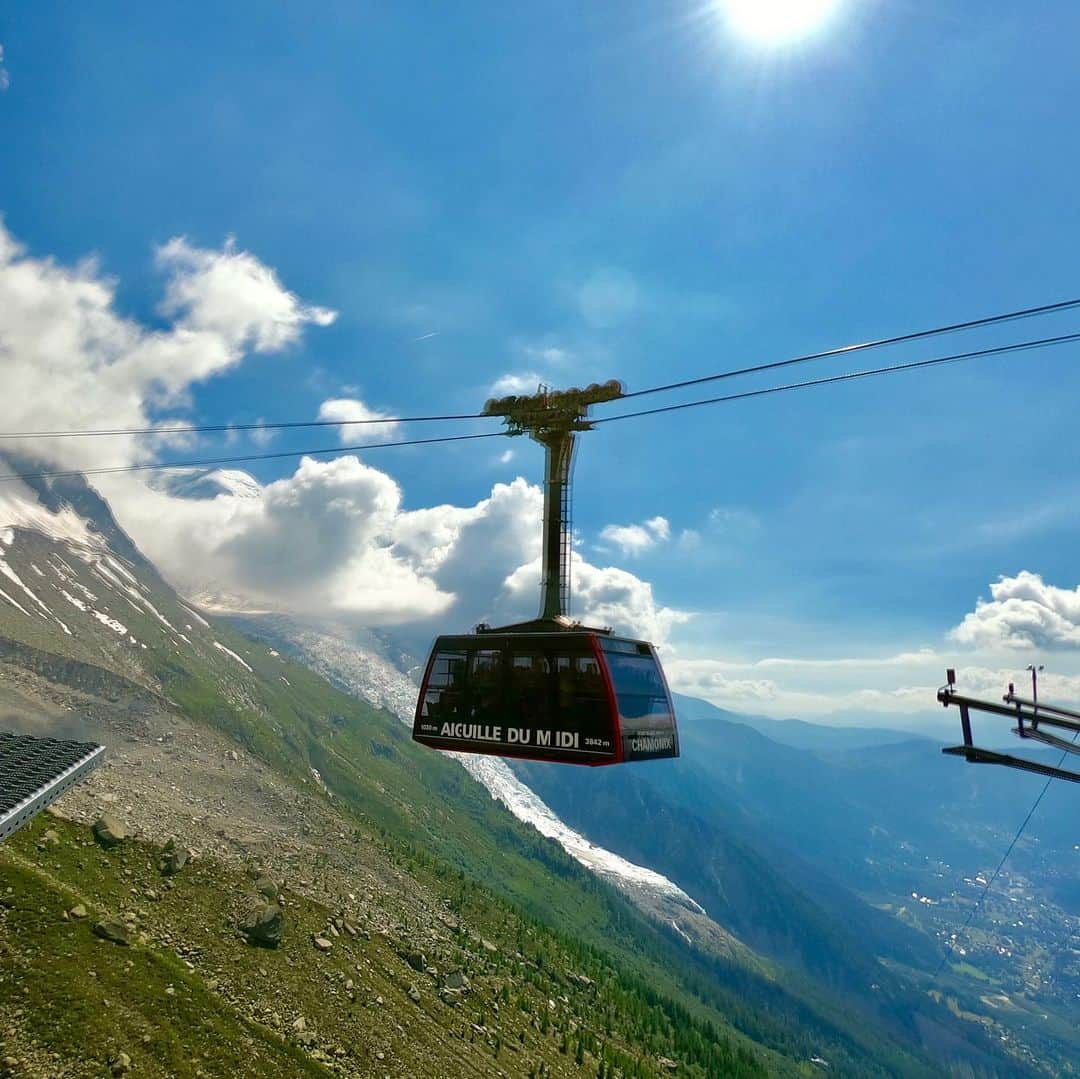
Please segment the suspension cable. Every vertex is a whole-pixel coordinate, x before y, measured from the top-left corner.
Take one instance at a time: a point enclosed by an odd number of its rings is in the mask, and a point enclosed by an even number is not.
[[[671,412],[708,405],[760,397],[782,392],[857,380],[874,376],[935,367],[983,357],[1036,349],[1080,340],[1080,332],[1070,334],[959,353],[934,358],[839,374],[800,382],[790,383],[711,398],[598,418],[590,422],[598,424]]]
[[[1075,298],[918,331],[836,347],[783,360],[754,365],[653,387],[624,394],[623,399],[632,398],[770,370],[774,370],[804,363],[937,336],[1075,309],[1080,306],[1080,298]]]

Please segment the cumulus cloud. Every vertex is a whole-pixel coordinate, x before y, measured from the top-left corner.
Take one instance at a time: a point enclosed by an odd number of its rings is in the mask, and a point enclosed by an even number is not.
[[[178,238],[160,248],[157,259],[166,276],[162,311],[174,319],[167,328],[151,330],[115,311],[115,285],[92,259],[68,268],[49,259],[29,257],[0,222],[0,364],[4,372],[4,392],[0,397],[0,422],[6,430],[35,431],[152,426],[152,412],[183,406],[189,387],[238,366],[247,351],[276,351],[295,341],[306,323],[325,325],[335,317],[332,311],[305,305],[280,285],[272,271],[231,244],[219,252],[199,249]],[[79,468],[142,462],[152,458],[151,444],[133,435],[107,439],[50,439],[14,440],[5,445],[11,452],[60,467]]]
[[[974,611],[968,613],[950,635],[957,643],[982,647],[1002,647],[1014,649],[1080,649],[1080,588],[1070,590],[1047,584],[1039,574],[1022,571],[1014,577],[1003,576],[990,586],[991,600],[978,599]]]
[[[261,353],[277,351],[296,341],[306,323],[329,326],[336,318],[336,312],[326,308],[304,304],[281,284],[273,270],[248,253],[238,250],[231,238],[221,252],[192,247],[184,237],[176,237],[157,250],[157,262],[169,275],[161,312],[176,320],[177,329],[217,334],[234,348],[249,348]]]
[[[667,644],[674,627],[689,620],[687,613],[661,605],[656,601],[650,584],[625,570],[615,567],[598,567],[589,563],[575,552],[572,556],[571,577],[572,581],[573,615],[587,624],[610,626],[619,632],[651,641],[662,648]],[[538,558],[521,566],[506,579],[501,602],[509,612],[523,618],[532,614],[527,608],[538,600],[542,561]]]
[[[340,421],[339,435],[343,444],[391,439],[400,433],[400,425],[395,422],[378,422],[389,420],[389,414],[370,408],[361,401],[353,398],[339,398],[325,401],[321,404],[318,416],[319,420]]]
[[[293,473],[265,485],[238,469],[124,473],[94,478],[123,527],[180,590],[220,609],[280,611],[355,620],[367,625],[408,625],[418,632],[488,619],[529,617],[537,604],[542,506],[541,489],[520,479],[494,485],[488,495],[471,505],[405,509],[402,490],[393,478],[349,455],[326,461],[304,458]],[[0,358],[6,391],[0,398],[0,428],[25,431],[104,427],[179,426],[171,445],[189,445],[193,436],[179,412],[193,384],[233,369],[249,353],[278,351],[294,343],[306,327],[329,324],[335,313],[303,302],[284,287],[271,269],[231,243],[216,251],[199,249],[180,238],[159,249],[157,261],[164,273],[163,328],[152,329],[116,313],[113,284],[92,260],[70,267],[27,255],[0,225]],[[590,617],[662,642],[683,616],[656,603],[648,584],[621,569],[595,567],[576,557],[575,574],[580,604]],[[151,461],[162,443],[129,438],[107,440],[28,440],[7,445],[46,464],[77,468]],[[354,396],[324,400],[319,417],[339,423],[349,440],[393,435],[385,417]],[[654,536],[666,531],[666,522],[646,522]]]
[[[304,458],[294,474],[264,486],[242,473],[213,474],[189,481],[187,487],[148,488],[135,476],[104,477],[99,485],[125,526],[148,556],[184,592],[217,609],[282,611],[312,615],[338,615],[381,624],[432,617],[446,610],[454,600],[407,552],[404,558],[394,549],[394,532],[401,516],[401,490],[392,478],[348,455],[328,462]]]
[[[617,547],[624,556],[636,556],[668,540],[671,534],[670,525],[667,519],[662,516],[656,516],[640,524],[622,525],[609,524],[601,530],[600,537],[602,543]]]
[[[543,381],[543,376],[533,371],[504,374],[493,383],[489,391],[489,397],[496,398],[513,395],[531,395],[536,393],[538,387]]]

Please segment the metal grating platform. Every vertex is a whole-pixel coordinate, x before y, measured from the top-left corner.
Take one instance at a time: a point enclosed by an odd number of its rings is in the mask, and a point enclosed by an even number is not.
[[[39,813],[99,765],[104,757],[104,748],[97,744],[18,735],[0,731],[0,842],[5,839]]]

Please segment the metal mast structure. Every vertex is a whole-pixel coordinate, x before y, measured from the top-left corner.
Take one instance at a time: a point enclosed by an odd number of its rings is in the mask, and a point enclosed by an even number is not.
[[[591,405],[623,397],[623,385],[615,379],[601,384],[592,384],[583,389],[573,388],[556,392],[542,385],[535,395],[506,397],[486,401],[483,415],[504,417],[509,435],[528,435],[545,448],[544,504],[540,622],[565,627],[571,625],[569,617],[571,546],[571,482],[576,433],[593,429],[588,414]]]
[[[1029,700],[1017,694],[1011,682],[1000,703],[959,694],[955,691],[956,673],[951,667],[946,673],[946,684],[937,692],[937,699],[946,707],[954,704],[960,711],[963,745],[942,748],[943,753],[964,757],[970,763],[997,764],[1049,777],[1080,782],[1080,772],[1061,767],[1067,755],[1080,755],[1080,711],[1040,701],[1037,694],[1037,671],[1043,668],[1032,665],[1027,668],[1032,674],[1032,696]],[[973,710],[1014,720],[1017,725],[1012,732],[1021,738],[1061,750],[1061,757],[1057,764],[1002,753],[977,746],[974,741],[970,714]],[[1069,739],[1061,735],[1071,732],[1073,737]]]

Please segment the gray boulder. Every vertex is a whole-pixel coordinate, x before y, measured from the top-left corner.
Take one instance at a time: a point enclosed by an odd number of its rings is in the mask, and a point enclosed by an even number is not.
[[[424,972],[428,965],[426,957],[423,953],[415,950],[404,950],[398,953],[406,964],[416,972]]]
[[[111,848],[118,845],[129,836],[123,824],[111,814],[106,813],[93,824],[92,831],[95,839],[103,848]]]
[[[177,845],[174,839],[170,839],[165,846],[160,864],[160,871],[167,876],[175,875],[187,864],[190,858],[190,851]]]
[[[127,947],[130,943],[128,929],[122,922],[111,919],[95,923],[93,927],[93,933],[100,938]]]
[[[240,923],[240,929],[249,943],[260,947],[277,948],[283,939],[284,927],[284,911],[275,903],[266,903],[259,901],[251,904],[242,917]]]
[[[277,899],[279,892],[278,886],[269,876],[261,875],[256,880],[254,886],[256,891],[269,901]]]

